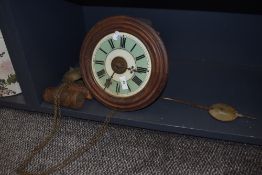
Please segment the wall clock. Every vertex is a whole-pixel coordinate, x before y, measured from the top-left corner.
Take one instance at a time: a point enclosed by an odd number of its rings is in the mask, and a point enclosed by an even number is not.
[[[150,26],[138,19],[126,16],[113,16],[102,20],[95,24],[91,30],[87,34],[83,42],[80,54],[80,66],[84,82],[96,99],[108,107],[118,110],[127,111],[137,110],[146,107],[156,100],[164,88],[167,80],[168,70],[168,60],[166,50],[162,41],[157,32]]]

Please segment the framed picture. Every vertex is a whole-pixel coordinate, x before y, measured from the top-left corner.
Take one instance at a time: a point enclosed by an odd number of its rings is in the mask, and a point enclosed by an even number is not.
[[[21,93],[21,89],[19,84],[17,81],[15,72],[5,44],[4,39],[0,30],[0,97],[11,96],[16,95]]]

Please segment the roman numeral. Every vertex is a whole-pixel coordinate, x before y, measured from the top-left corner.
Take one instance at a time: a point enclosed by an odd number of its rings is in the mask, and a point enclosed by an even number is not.
[[[108,41],[112,49],[116,48],[115,47],[112,39],[109,39]]]
[[[110,78],[106,79],[106,81],[104,85],[105,85],[105,88],[104,89],[108,88],[112,83]]]
[[[131,89],[128,83],[127,82],[128,89],[131,93]]]
[[[104,65],[104,61],[98,60],[93,61],[96,63],[94,64],[97,64]]]
[[[141,79],[140,79],[136,76],[135,75],[132,79],[133,83],[134,81],[139,87],[141,85],[142,81]]]
[[[134,45],[130,51],[131,53],[133,51],[137,44],[134,44]]]
[[[105,75],[105,70],[103,69],[99,71],[98,70],[97,75],[100,79],[101,78]]]
[[[144,73],[148,72],[148,69],[146,68],[141,67],[137,67],[137,72],[140,73]]]
[[[121,48],[125,48],[126,41],[126,37],[122,36],[120,40],[120,46]]]
[[[101,48],[98,49],[107,55],[107,52],[105,51]]]
[[[115,90],[117,94],[120,92],[120,87],[119,83],[117,83],[116,88]]]
[[[136,56],[136,61],[141,60],[139,59],[145,58],[145,55],[143,54],[141,55],[137,57]]]

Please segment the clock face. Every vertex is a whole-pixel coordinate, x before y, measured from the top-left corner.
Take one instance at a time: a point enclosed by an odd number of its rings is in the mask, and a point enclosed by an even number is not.
[[[97,84],[107,93],[113,96],[118,97],[129,97],[136,94],[142,90],[148,82],[150,78],[151,74],[151,60],[150,55],[145,45],[138,38],[131,34],[124,32],[120,32],[116,31],[107,35],[100,40],[96,46],[92,55],[92,73]]]
[[[106,106],[116,110],[129,111],[141,109],[153,103],[161,93],[164,88],[167,81],[168,63],[166,51],[163,43],[157,32],[154,29],[138,19],[126,16],[112,16],[104,19],[95,24],[86,35],[81,48],[80,57],[80,67],[83,79],[85,84],[92,94],[94,98]]]

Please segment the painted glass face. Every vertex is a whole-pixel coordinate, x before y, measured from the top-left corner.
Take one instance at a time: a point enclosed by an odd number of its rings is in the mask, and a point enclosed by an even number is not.
[[[114,96],[119,97],[129,97],[136,94],[142,90],[148,82],[151,74],[151,61],[149,53],[144,44],[138,38],[133,35],[123,32],[116,32],[107,35],[100,40],[96,46],[92,55],[92,70],[94,78],[99,86],[106,92]]]

